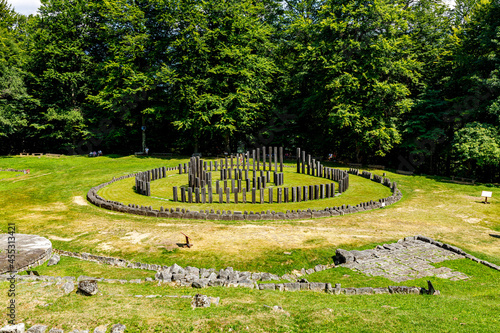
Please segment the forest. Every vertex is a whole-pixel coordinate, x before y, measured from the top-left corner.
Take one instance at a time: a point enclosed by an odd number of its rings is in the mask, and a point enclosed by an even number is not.
[[[187,0],[43,0],[37,15],[24,16],[16,13],[6,0],[0,0],[0,155],[34,152],[80,154],[99,149],[105,153],[132,154],[148,147],[151,152],[212,155],[267,145],[285,146],[292,155],[294,146],[344,162],[383,164],[394,168],[428,174],[466,176],[488,181],[499,181],[500,167],[500,5],[498,0],[458,0],[452,9],[439,0],[227,0],[209,1]]]

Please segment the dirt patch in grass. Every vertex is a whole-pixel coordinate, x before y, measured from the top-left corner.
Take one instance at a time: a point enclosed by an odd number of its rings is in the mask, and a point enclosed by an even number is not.
[[[88,202],[81,196],[76,196],[74,197],[73,198],[73,203],[75,203],[77,205],[84,206],[88,205]]]

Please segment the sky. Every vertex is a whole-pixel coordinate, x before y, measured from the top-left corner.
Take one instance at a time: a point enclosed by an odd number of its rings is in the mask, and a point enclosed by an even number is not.
[[[7,2],[11,4],[15,11],[24,15],[35,14],[37,10],[40,5],[40,1],[38,0],[7,0]]]
[[[37,10],[40,5],[40,0],[8,0],[7,2],[11,4],[14,8],[16,12],[27,15],[31,14],[35,14]],[[444,0],[444,2],[452,6],[455,2],[455,0]]]

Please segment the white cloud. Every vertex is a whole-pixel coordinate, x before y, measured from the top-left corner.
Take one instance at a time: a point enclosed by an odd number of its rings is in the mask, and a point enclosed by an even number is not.
[[[7,0],[8,3],[10,3],[16,12],[26,15],[32,14],[36,14],[37,10],[40,6],[40,0]]]

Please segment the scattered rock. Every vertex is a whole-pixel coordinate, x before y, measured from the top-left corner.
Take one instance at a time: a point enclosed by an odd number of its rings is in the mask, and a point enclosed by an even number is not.
[[[78,291],[82,293],[87,296],[91,296],[97,294],[98,290],[97,281],[93,280],[84,280],[79,282],[78,287]]]
[[[96,327],[93,333],[106,333],[107,327],[109,325],[103,325]]]
[[[111,333],[123,333],[125,332],[126,326],[122,324],[117,324],[113,325],[111,329]]]
[[[51,333],[63,333],[65,332],[61,329],[53,328],[48,332]]]
[[[45,333],[47,326],[46,325],[42,325],[38,324],[33,326],[26,331],[28,333]]]
[[[19,323],[21,324],[13,325],[8,325],[0,329],[0,332],[3,333],[25,333],[25,324],[23,323]]]
[[[61,287],[62,291],[63,289],[64,294],[68,294],[72,292],[73,291],[75,287],[73,282],[65,282]]]
[[[210,297],[210,303],[215,306],[218,306],[220,301],[220,297]]]
[[[52,266],[58,264],[60,261],[60,256],[58,254],[54,254],[49,260],[47,266]]]
[[[210,307],[211,303],[211,301],[208,296],[199,294],[196,294],[193,298],[191,305],[193,309],[202,307]]]

